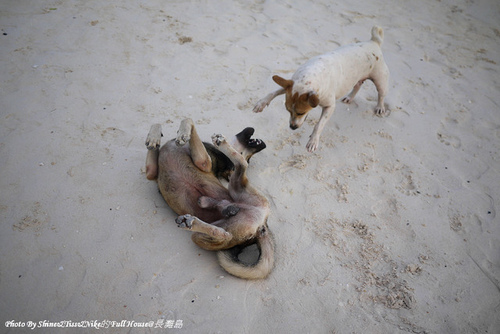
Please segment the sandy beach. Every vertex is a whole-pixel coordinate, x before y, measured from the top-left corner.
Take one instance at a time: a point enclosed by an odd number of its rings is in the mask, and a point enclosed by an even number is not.
[[[468,1],[327,1],[152,1],[3,0],[0,9],[0,333],[451,333],[500,333],[500,220],[495,213],[500,204],[500,3],[494,0]],[[161,123],[165,140],[175,137],[180,121],[192,117],[201,137],[208,141],[214,132],[231,136],[251,125],[268,146],[250,161],[249,178],[269,199],[272,211],[268,224],[276,239],[275,270],[265,280],[244,280],[229,275],[218,265],[216,254],[195,246],[189,232],[176,228],[175,215],[158,192],[156,183],[145,179],[146,136],[152,123]],[[282,96],[277,98],[261,113],[252,113],[255,102],[279,87],[270,79],[275,73],[288,79],[305,60],[349,43],[368,40],[373,25],[383,26],[385,35],[382,50],[391,73],[386,105],[391,114],[383,119],[372,114],[378,97],[373,83],[366,82],[351,105],[339,102],[321,137],[319,149],[310,154],[305,147],[321,109],[314,109],[303,126],[292,132]]]

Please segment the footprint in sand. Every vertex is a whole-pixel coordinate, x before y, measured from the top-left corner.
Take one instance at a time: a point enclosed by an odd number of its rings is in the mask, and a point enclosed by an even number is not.
[[[356,273],[356,290],[360,295],[359,300],[363,301],[379,303],[390,309],[411,309],[417,305],[413,290],[406,279],[407,274],[416,275],[421,271],[420,267],[399,263],[386,252],[383,244],[376,242],[377,238],[367,225],[360,221],[347,222],[331,218],[322,223],[314,226],[313,230],[316,235],[336,249],[340,260],[344,263],[343,267],[351,270]],[[407,269],[398,271],[398,267]]]
[[[409,196],[412,195],[412,196],[420,194],[420,192],[418,189],[413,177],[413,172],[409,166],[397,164],[393,165],[389,164],[385,166],[385,170],[393,176],[397,183],[396,188],[402,193]]]
[[[444,143],[445,145],[454,147],[455,148],[460,148],[461,146],[461,139],[455,136],[449,135],[439,132],[438,131],[437,136],[440,142]]]
[[[454,148],[461,148],[461,139],[457,136],[451,134],[450,132],[454,133],[462,127],[464,122],[470,117],[465,108],[461,107],[460,106],[459,111],[449,114],[448,116],[441,120],[441,130],[437,133],[437,137],[440,142],[448,146],[452,146]]]
[[[44,226],[50,221],[50,217],[44,210],[40,202],[35,202],[32,206],[26,209],[28,212],[21,220],[17,222],[12,225],[13,229],[18,230],[16,231],[32,230],[36,232],[39,232],[43,226]]]
[[[107,128],[101,132],[101,138],[107,141],[113,141],[121,137],[122,138],[124,138],[126,134],[126,132],[118,128],[114,127],[109,127]]]

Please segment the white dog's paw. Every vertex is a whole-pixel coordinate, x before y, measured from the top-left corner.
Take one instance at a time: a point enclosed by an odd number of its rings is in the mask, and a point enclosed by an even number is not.
[[[219,146],[227,141],[223,134],[214,134],[212,137],[212,141],[214,145],[218,147]]]
[[[384,108],[386,107],[381,107],[377,106],[374,111],[374,114],[379,117],[386,117],[390,115],[390,111],[386,109]]]
[[[306,146],[308,152],[313,152],[318,148],[319,144],[319,138],[315,137],[311,137],[308,142]]]
[[[352,101],[351,97],[350,96],[346,96],[342,98],[341,101],[342,102],[346,104],[350,104]]]
[[[258,101],[254,107],[253,110],[254,113],[259,113],[263,111],[265,107],[267,107],[269,105],[269,101],[266,99],[262,99]]]
[[[186,229],[190,229],[192,228],[192,224],[195,219],[196,218],[188,214],[185,215],[179,216],[178,216],[175,221],[179,228]]]

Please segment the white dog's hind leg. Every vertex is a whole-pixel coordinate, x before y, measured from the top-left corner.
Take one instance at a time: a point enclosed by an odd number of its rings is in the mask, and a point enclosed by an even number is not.
[[[390,114],[386,110],[384,104],[384,99],[388,91],[389,79],[389,74],[390,76],[389,70],[386,64],[383,62],[378,65],[377,70],[372,73],[371,79],[376,87],[378,94],[378,102],[376,107],[374,111],[375,115],[380,117],[387,116]]]
[[[386,110],[385,108],[384,101],[387,91],[387,81],[381,80],[383,81],[375,81],[376,80],[373,81],[377,89],[378,93],[378,102],[376,107],[374,111],[375,115],[379,116],[380,117],[388,116],[389,114]]]
[[[364,80],[361,80],[357,82],[357,83],[353,88],[350,93],[341,99],[342,102],[348,104],[353,101],[354,98],[360,89],[362,85],[364,82]]]

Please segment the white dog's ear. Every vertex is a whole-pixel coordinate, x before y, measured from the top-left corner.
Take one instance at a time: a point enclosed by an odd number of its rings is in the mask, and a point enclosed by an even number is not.
[[[288,80],[281,77],[277,75],[274,75],[272,78],[276,83],[282,87],[282,88],[287,89],[291,88],[293,85],[293,80]]]
[[[308,95],[308,101],[309,105],[313,108],[317,107],[319,103],[319,99],[316,93],[314,92],[309,92]]]

